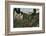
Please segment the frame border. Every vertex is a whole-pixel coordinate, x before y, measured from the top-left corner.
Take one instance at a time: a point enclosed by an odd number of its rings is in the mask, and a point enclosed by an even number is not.
[[[28,2],[19,2],[15,1],[17,2],[13,1],[5,1],[5,34],[6,36],[11,35],[16,35],[29,34],[33,34],[44,33],[45,31],[45,3],[40,3]],[[42,12],[43,16],[42,17],[43,20],[42,23],[43,21],[42,26],[42,30],[36,31],[27,31],[23,32],[25,31],[19,32],[11,32],[9,31],[10,27],[10,18],[9,20],[10,16],[9,10],[10,12],[9,8],[10,9],[9,5],[12,4],[16,4],[17,3],[27,5],[31,5],[29,4],[34,5],[42,5]]]

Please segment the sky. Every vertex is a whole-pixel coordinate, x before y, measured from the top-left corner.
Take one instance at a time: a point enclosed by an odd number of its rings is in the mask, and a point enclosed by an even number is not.
[[[31,8],[20,8],[20,12],[21,11],[25,13],[32,12],[33,14],[33,9]]]

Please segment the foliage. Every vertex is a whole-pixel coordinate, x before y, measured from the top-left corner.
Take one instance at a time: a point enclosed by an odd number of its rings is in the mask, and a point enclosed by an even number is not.
[[[22,16],[23,14],[23,19],[21,21],[19,18],[19,21],[16,17],[15,20],[13,20],[14,22],[14,27],[38,27],[39,25],[39,13],[36,13],[36,9],[34,9],[34,13],[30,14],[23,13]]]

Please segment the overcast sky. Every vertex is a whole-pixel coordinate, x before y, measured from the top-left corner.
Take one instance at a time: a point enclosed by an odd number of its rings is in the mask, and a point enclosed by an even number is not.
[[[33,14],[33,9],[31,8],[20,8],[20,12],[21,11],[25,13],[32,12]]]

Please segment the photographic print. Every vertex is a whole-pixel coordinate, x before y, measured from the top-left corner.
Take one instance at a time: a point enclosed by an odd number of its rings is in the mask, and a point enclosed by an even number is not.
[[[24,5],[10,5],[10,13],[11,11],[10,18],[10,24],[11,28],[10,26],[11,29],[9,30],[13,31],[24,31],[22,30],[27,31],[29,30],[30,31],[35,30],[41,30],[42,28],[42,6],[38,6],[26,5],[22,6]],[[19,30],[19,29],[20,29],[21,30]],[[28,29],[28,30],[27,30],[27,29]]]
[[[14,8],[13,11],[13,26],[14,28],[19,27],[17,28],[22,27],[39,27],[39,9],[31,8]]]
[[[25,3],[21,2],[13,2],[9,1],[11,2],[6,2],[6,10],[5,15],[6,13],[5,17],[6,15],[5,19],[6,17],[5,23],[6,21],[6,34],[10,35],[9,34],[14,35],[18,34],[16,35],[21,34],[33,34],[37,33],[35,34],[39,33],[43,33],[45,30],[45,19],[44,18],[45,14],[44,16],[45,12],[45,4],[43,3],[31,3],[23,2]]]

